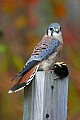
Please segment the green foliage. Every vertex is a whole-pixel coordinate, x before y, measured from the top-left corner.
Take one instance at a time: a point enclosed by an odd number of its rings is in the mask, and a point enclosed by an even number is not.
[[[69,92],[68,105],[68,109],[70,116],[72,114],[73,115],[79,111],[80,111],[80,104],[78,104],[80,100],[79,94],[76,88],[75,87],[74,83],[71,81],[69,81]]]
[[[2,54],[6,52],[7,50],[7,46],[2,44],[0,46],[0,54]]]

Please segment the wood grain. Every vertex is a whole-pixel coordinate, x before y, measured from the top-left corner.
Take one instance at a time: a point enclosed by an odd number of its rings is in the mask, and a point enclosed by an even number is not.
[[[25,88],[24,93],[24,105],[23,120],[66,120],[67,116],[67,107],[68,91],[68,77],[62,80],[59,79],[55,80],[54,81],[55,75],[56,74],[43,71],[40,71],[39,73],[38,71],[35,77],[35,78],[30,85]]]

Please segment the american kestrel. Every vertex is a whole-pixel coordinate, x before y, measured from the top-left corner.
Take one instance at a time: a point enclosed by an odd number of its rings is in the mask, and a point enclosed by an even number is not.
[[[61,26],[57,23],[53,23],[51,24],[50,24],[45,35],[42,37],[41,41],[37,44],[32,53],[30,58],[29,59],[26,63],[24,67],[22,69],[12,80],[18,80],[16,84],[10,89],[8,93],[12,93],[18,91],[22,89],[28,85],[30,84],[30,83],[33,79],[35,75],[38,70],[49,70],[50,66],[56,61],[62,49],[63,43],[62,35],[61,30]]]

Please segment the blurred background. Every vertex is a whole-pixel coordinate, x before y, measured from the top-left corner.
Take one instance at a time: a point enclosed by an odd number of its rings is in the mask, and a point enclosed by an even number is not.
[[[58,22],[62,26],[62,30],[64,41],[64,45],[61,57],[60,56],[60,61],[63,61],[68,65],[70,74],[69,79],[69,87],[68,108],[68,120],[80,120],[80,21],[80,0],[0,0],[0,119],[3,120],[22,120],[23,111],[24,99],[24,94],[23,90],[19,92],[13,94],[9,94],[7,93],[8,91],[14,83],[13,81],[13,83],[10,81],[13,77],[15,75],[19,72],[24,65],[26,61],[29,57],[34,47],[45,33],[49,24],[53,22]]]

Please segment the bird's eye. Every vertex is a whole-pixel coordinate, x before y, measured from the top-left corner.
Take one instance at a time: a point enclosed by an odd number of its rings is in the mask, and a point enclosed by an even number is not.
[[[50,28],[51,32],[53,29],[54,28]]]
[[[56,30],[56,33],[59,33],[59,30]]]

